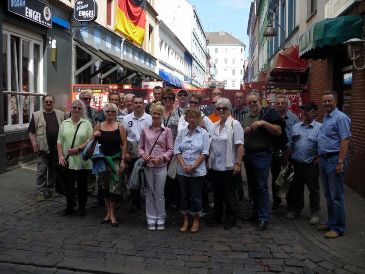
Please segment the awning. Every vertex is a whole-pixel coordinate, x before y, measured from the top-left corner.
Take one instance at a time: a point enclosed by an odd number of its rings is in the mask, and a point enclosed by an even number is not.
[[[181,80],[175,76],[167,72],[162,69],[159,70],[159,75],[161,76],[164,81],[171,85],[181,88],[183,85]]]
[[[341,44],[346,41],[353,38],[362,38],[363,26],[363,21],[361,16],[341,16],[334,18],[330,18],[317,22],[309,29],[299,37],[299,54],[300,58],[309,59],[325,59],[327,55],[329,47],[332,47]]]
[[[299,46],[297,45],[291,45],[291,46],[285,49],[280,51],[275,57],[273,61],[272,66],[271,72],[289,71],[300,72],[304,71],[307,69],[308,65],[308,61],[304,59],[299,58]]]

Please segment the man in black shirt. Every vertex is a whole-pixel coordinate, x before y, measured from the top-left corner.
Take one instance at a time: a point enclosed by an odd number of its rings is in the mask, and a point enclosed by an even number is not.
[[[54,97],[50,95],[43,96],[43,110],[38,111],[33,113],[28,129],[29,136],[33,147],[33,150],[37,155],[37,200],[42,201],[49,196],[53,196],[56,178],[55,176],[54,165],[58,162],[57,145],[58,130],[60,125],[64,119],[64,114],[62,111],[54,109]]]
[[[246,101],[250,111],[244,116],[243,123],[245,138],[245,166],[249,188],[252,192],[253,202],[253,218],[259,220],[258,230],[265,230],[267,226],[269,217],[269,199],[268,180],[272,157],[272,150],[274,143],[275,136],[280,136],[283,130],[285,130],[285,123],[278,113],[274,109],[262,107],[259,100],[259,95],[255,93],[251,93],[247,95]]]

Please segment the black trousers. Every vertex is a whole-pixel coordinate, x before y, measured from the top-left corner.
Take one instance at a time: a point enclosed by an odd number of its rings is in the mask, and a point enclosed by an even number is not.
[[[142,208],[141,207],[141,201],[140,192],[140,188],[136,189],[131,190],[131,204],[138,209]],[[137,158],[131,158],[128,162],[128,177],[129,177],[133,170],[135,162],[139,159]]]
[[[66,194],[67,206],[68,208],[72,208],[75,207],[76,203],[76,192],[77,194],[78,204],[80,209],[84,209],[86,205],[87,201],[88,194],[87,191],[87,179],[88,177],[91,172],[91,170],[85,170],[87,169],[79,170],[75,170],[69,169],[68,172],[68,180],[65,184],[65,188],[67,195]]]
[[[166,208],[173,206],[177,208],[179,207],[180,199],[180,191],[179,184],[177,178],[173,179],[168,176],[167,177],[165,187],[165,202]]]
[[[180,191],[181,194],[180,199],[180,210],[183,215],[189,214],[193,216],[198,216],[202,209],[202,186],[206,176],[190,177],[177,175],[177,179],[179,183]]]
[[[291,208],[289,208],[297,213],[300,213],[304,207],[304,186],[306,185],[308,189],[310,194],[309,193],[311,215],[318,215],[320,210],[320,199],[319,176],[319,164],[312,164],[301,163],[296,161],[292,161],[294,170],[294,178],[289,188],[288,197],[290,197]]]
[[[271,184],[272,190],[273,202],[276,206],[277,205],[281,204],[281,199],[282,198],[278,197],[278,188],[276,184],[276,181],[280,173],[282,165],[282,159],[275,159],[274,156],[273,156],[271,164],[271,168],[272,180]],[[289,202],[288,205],[289,207]]]
[[[244,194],[243,187],[243,183],[241,173],[238,173],[233,175],[235,187],[235,193],[237,200],[242,201]]]
[[[223,205],[225,206],[226,212],[226,223],[229,224],[235,225],[237,216],[236,207],[235,184],[233,176],[233,170],[221,171],[211,170],[211,181],[213,186],[214,200],[214,217],[217,222],[221,222],[223,213]]]

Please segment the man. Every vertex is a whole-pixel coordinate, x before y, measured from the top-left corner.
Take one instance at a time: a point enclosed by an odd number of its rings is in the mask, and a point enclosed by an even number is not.
[[[245,105],[244,95],[243,92],[236,92],[234,98],[234,107],[232,110],[232,116],[242,124],[244,115],[246,113],[250,110]]]
[[[322,97],[323,106],[326,112],[318,137],[318,150],[320,157],[320,171],[324,192],[327,202],[328,219],[326,224],[318,226],[320,231],[326,231],[325,238],[336,238],[344,234],[346,225],[345,221],[344,192],[343,188],[344,180],[344,173],[349,142],[351,135],[350,129],[351,125],[351,120],[346,114],[338,110],[337,106],[337,94],[329,90]]]
[[[184,113],[188,106],[188,92],[186,90],[182,89],[177,93],[178,106],[175,110],[178,114],[179,117],[181,117]]]
[[[86,107],[86,111],[88,120],[92,123],[93,127],[94,127],[97,121],[99,114],[99,112],[95,109],[90,106],[91,101],[93,96],[91,92],[87,91],[81,91],[79,95],[79,99],[84,103]]]
[[[318,134],[322,124],[314,120],[317,114],[318,106],[312,101],[301,106],[304,116],[303,122],[296,123],[292,128],[289,137],[289,142],[285,160],[287,163],[290,156],[292,165],[293,163],[294,173],[294,178],[289,189],[289,196],[292,198],[291,211],[285,216],[289,219],[293,219],[301,214],[301,212],[304,206],[304,186],[307,185],[309,193],[311,216],[309,223],[312,224],[319,224],[320,199],[318,153]]]
[[[126,115],[132,113],[134,110],[134,105],[133,100],[135,96],[134,94],[130,93],[128,94],[126,94],[124,98],[126,109]]]
[[[38,111],[33,113],[28,129],[29,136],[32,144],[33,150],[37,155],[37,200],[42,201],[51,196],[55,195],[54,191],[56,178],[55,174],[54,165],[58,162],[57,145],[57,139],[59,127],[64,119],[64,112],[53,108],[55,101],[53,96],[49,95],[45,95],[43,98],[43,110]]]
[[[203,111],[203,113],[207,116],[208,116],[214,113],[215,109],[214,105],[212,104],[204,106]],[[218,97],[217,99],[219,99],[222,95],[222,93],[220,89],[218,88],[216,88],[212,90],[211,100],[213,100],[213,98]]]
[[[120,100],[118,106],[119,112],[124,114],[125,116],[127,113],[127,112],[124,99],[125,99],[125,93],[121,92],[120,91],[119,96]]]
[[[152,103],[161,102],[162,104],[162,96],[163,88],[159,86],[155,86],[153,89],[153,93],[154,101],[147,104],[145,108],[145,111],[148,115],[150,111],[151,110],[149,110]]]
[[[253,214],[252,219],[260,221],[256,229],[260,231],[265,230],[267,227],[269,215],[269,202],[268,179],[272,156],[272,150],[275,136],[280,136],[285,127],[285,123],[278,113],[273,109],[261,107],[258,94],[254,93],[251,93],[246,96],[246,101],[250,109],[249,113],[244,116],[244,122],[243,120],[245,139],[245,166],[249,188],[252,193],[253,201]]]
[[[212,123],[218,122],[216,121],[220,120],[220,116],[217,113],[215,105],[220,97],[221,96],[215,96],[214,98],[213,96],[213,100],[212,98],[211,104],[214,109],[213,113],[207,117],[211,120]]]
[[[128,147],[128,151],[126,157],[128,164],[128,168],[127,172],[129,176],[132,172],[135,163],[139,157],[138,152],[138,144],[140,137],[141,132],[144,127],[152,125],[152,118],[149,114],[145,113],[144,104],[144,98],[136,96],[133,99],[134,107],[134,111],[130,114],[124,116],[123,122],[127,135]],[[131,205],[129,210],[131,213],[140,210],[141,205],[140,196],[140,189],[131,191]]]
[[[273,155],[271,166],[272,180],[272,187],[273,203],[272,210],[277,210],[281,203],[281,199],[278,195],[278,190],[276,185],[276,181],[280,173],[283,164],[285,152],[287,145],[288,137],[291,129],[293,125],[299,122],[298,117],[292,112],[288,108],[288,101],[285,95],[277,95],[275,102],[275,109],[278,114],[282,117],[285,122],[285,130],[280,137],[276,138],[274,146]],[[289,194],[287,197],[287,202],[289,210],[290,210],[291,203],[292,199]]]

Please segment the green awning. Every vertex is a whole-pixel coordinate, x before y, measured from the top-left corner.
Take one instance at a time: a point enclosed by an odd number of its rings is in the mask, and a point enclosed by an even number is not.
[[[346,41],[353,38],[357,38],[361,39],[363,35],[363,21],[361,16],[341,16],[334,18],[330,18],[317,22],[299,37],[299,52],[300,58],[309,59],[325,59],[328,52],[328,47],[332,47],[341,44]]]

